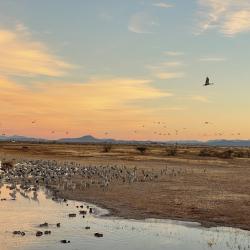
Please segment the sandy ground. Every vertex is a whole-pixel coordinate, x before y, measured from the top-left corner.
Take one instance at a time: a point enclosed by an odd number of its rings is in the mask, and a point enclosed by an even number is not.
[[[152,169],[156,172],[167,165],[170,173],[158,179],[151,182],[138,182],[130,184],[113,184],[104,190],[96,187],[91,187],[85,190],[75,189],[74,191],[64,190],[60,190],[60,195],[66,198],[92,202],[104,207],[110,209],[112,215],[135,219],[154,218],[161,218],[185,220],[201,222],[204,226],[213,226],[217,225],[232,226],[250,230],[250,159],[244,158],[222,159],[213,157],[202,157],[198,156],[200,149],[199,147],[184,147],[178,148],[178,152],[176,156],[168,156],[166,152],[166,147],[154,146],[148,146],[145,155],[141,155],[133,145],[114,145],[109,153],[103,153],[103,145],[72,145],[42,144],[0,143],[0,157],[10,158],[43,159],[54,159],[64,161],[77,161],[86,164],[97,165],[112,164],[123,165],[134,168],[135,166],[139,169]],[[221,148],[217,148],[213,150],[221,151],[226,149]],[[75,177],[73,181],[77,182],[81,180]],[[233,149],[236,150],[249,150],[247,149]]]

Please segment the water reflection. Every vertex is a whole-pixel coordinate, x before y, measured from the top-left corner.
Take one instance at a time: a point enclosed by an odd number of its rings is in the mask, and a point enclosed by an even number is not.
[[[219,228],[205,229],[196,224],[170,221],[154,220],[139,221],[114,219],[106,218],[87,213],[83,215],[78,212],[87,209],[88,205],[81,202],[67,201],[67,202],[51,200],[51,193],[47,190],[37,190],[25,191],[17,186],[15,188],[5,185],[0,188],[0,195],[1,199],[0,204],[0,250],[19,249],[31,250],[66,249],[87,249],[91,250],[102,249],[115,249],[123,250],[132,249],[136,250],[147,249],[151,249],[155,250],[166,249],[178,250],[183,249],[189,250],[200,249],[250,249],[250,233],[242,230],[230,228]],[[36,232],[50,230],[51,234],[36,237]],[[19,230],[25,232],[25,236],[17,235],[13,235],[14,230]],[[93,235],[98,232],[104,234],[104,238],[97,238]],[[62,244],[60,240],[69,240],[70,244]],[[50,225],[40,228],[39,225],[46,222]],[[77,217],[69,218],[69,213],[75,213]],[[95,209],[101,213],[106,213],[106,211]],[[60,222],[60,228],[56,225]]]

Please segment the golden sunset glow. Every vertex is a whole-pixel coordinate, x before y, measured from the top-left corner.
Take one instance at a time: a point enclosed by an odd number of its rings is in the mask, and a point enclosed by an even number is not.
[[[68,23],[59,15],[58,20],[48,14],[44,28],[30,17],[30,21],[22,22],[21,16],[14,21],[0,25],[0,111],[1,121],[0,126],[1,134],[11,135],[15,134],[38,137],[53,138],[65,137],[66,133],[73,137],[91,134],[101,137],[108,136],[113,138],[152,140],[198,139],[202,140],[224,138],[248,139],[250,135],[249,128],[250,120],[246,113],[246,107],[250,105],[248,96],[249,88],[246,65],[249,59],[244,51],[248,51],[248,46],[241,37],[249,34],[249,19],[250,7],[247,1],[241,1],[236,4],[231,1],[221,2],[216,0],[196,1],[196,11],[192,12],[196,24],[189,23],[190,28],[181,34],[168,26],[170,13],[179,13],[178,4],[154,3],[150,4],[151,12],[145,7],[142,11],[125,13],[121,18],[125,29],[115,26],[113,10],[97,12],[92,21],[96,29],[82,20],[67,19]],[[210,88],[202,87],[206,76],[210,76],[215,85]],[[237,55],[232,48],[236,40],[240,45]],[[185,19],[175,23],[180,30]],[[218,41],[214,44],[213,39],[218,35]],[[205,126],[207,120],[211,126]],[[161,31],[165,23],[167,26]]]

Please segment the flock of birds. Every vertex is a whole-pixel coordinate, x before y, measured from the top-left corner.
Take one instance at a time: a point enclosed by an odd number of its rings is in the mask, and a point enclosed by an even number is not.
[[[100,165],[96,166],[90,165],[86,165],[74,162],[58,162],[54,160],[23,160],[13,165],[6,166],[2,165],[0,169],[1,174],[0,177],[0,181],[9,183],[14,188],[20,183],[22,190],[30,190],[31,186],[35,191],[40,185],[46,187],[58,194],[62,190],[68,190],[73,191],[77,189],[82,191],[92,187],[99,188],[105,191],[113,184],[131,184],[137,182],[153,182],[166,175],[171,176],[175,176],[185,174],[182,169],[171,168],[167,166],[159,170],[151,169],[146,170],[144,169],[138,169],[135,167],[128,167],[124,165]]]
[[[99,165],[95,166],[91,165],[86,165],[75,162],[60,162],[53,160],[20,160],[15,163],[5,160],[0,162],[0,191],[3,183],[8,183],[8,189],[12,192],[8,193],[12,200],[16,200],[17,196],[17,193],[26,199],[36,201],[38,202],[38,192],[40,187],[45,187],[54,201],[64,201],[68,207],[67,200],[63,198],[63,191],[70,191],[74,193],[75,191],[82,192],[91,188],[96,188],[104,192],[113,187],[111,184],[131,184],[137,182],[152,182],[166,175],[172,177],[185,174],[187,170],[178,169],[174,168],[170,168],[166,165],[164,168],[156,170],[152,169],[148,170],[142,169],[138,169],[135,167],[128,167],[124,165]],[[92,214],[95,210],[91,207],[87,206],[87,210],[83,210],[83,205],[75,207],[79,209],[79,214],[84,218],[87,213]],[[39,230],[34,234],[38,237],[45,235],[51,234],[50,230],[43,231]],[[15,235],[25,236],[25,231],[16,230],[12,232]],[[46,228],[50,225],[46,222],[38,226],[41,228]],[[73,218],[78,215],[75,213],[69,213],[67,217]],[[96,232],[93,236],[100,238],[104,234]],[[64,239],[60,242],[65,244],[70,243],[70,241]],[[56,227],[60,227],[60,223],[56,223]],[[86,226],[85,229],[89,230],[90,226]],[[7,199],[1,199],[0,201],[4,201]]]
[[[184,127],[185,128],[176,129],[172,129],[168,128],[165,122],[159,122],[161,121],[157,122],[153,122],[154,125],[162,125],[162,127],[157,127],[153,130],[157,129],[156,130],[151,132],[156,136],[167,137],[173,136],[177,136],[184,132],[188,131],[188,128]],[[203,133],[198,136],[208,137],[212,137],[213,136],[217,137],[226,136],[239,136],[242,134],[238,132],[227,133],[219,131],[218,132],[212,133]],[[144,124],[140,125],[139,124],[139,129],[133,130],[133,134],[139,134],[142,130],[140,129],[144,129],[148,126]],[[210,81],[209,77],[206,77],[205,81],[206,82],[202,85],[206,87],[213,85],[215,84],[211,82]],[[204,124],[202,125],[212,125],[213,123],[208,121],[206,121],[202,123]],[[105,137],[109,136],[110,132],[106,131],[105,130],[104,135]],[[34,125],[37,124],[37,120],[32,120],[30,123]],[[58,132],[54,130],[53,130],[49,132],[53,135],[54,135]],[[64,131],[65,135],[69,135],[71,133],[68,131]],[[4,136],[7,136],[7,133],[4,132],[0,135]],[[151,124],[148,127],[152,128]],[[61,135],[61,130],[60,133]]]
[[[168,137],[172,136],[177,136],[184,132],[188,131],[188,128],[184,127],[185,128],[175,129],[171,129],[167,126],[165,122],[158,121],[157,123],[156,121],[152,123],[155,125],[159,125],[152,132],[155,136]],[[215,136],[215,137],[228,136],[239,136],[242,134],[238,132],[227,133],[220,131],[213,133],[203,133],[198,136],[208,137]],[[140,127],[139,128],[135,130],[133,130],[133,134],[136,135],[140,133],[141,131],[147,127],[147,125],[143,124],[138,126]],[[209,77],[206,77],[205,84],[204,82],[203,86],[207,87],[215,84],[211,82],[210,81]],[[202,125],[212,125],[213,123],[208,121],[206,121],[202,123],[204,124]],[[105,130],[104,135],[105,137],[109,136],[110,132],[106,131]],[[34,125],[37,124],[37,120],[32,120],[30,123]],[[54,135],[57,133],[55,130],[50,131],[51,134]],[[68,131],[64,131],[65,135],[69,135],[71,133]],[[1,135],[3,136],[7,136],[7,135],[4,131]],[[152,128],[151,124],[148,127]]]
[[[157,122],[153,122],[153,124],[158,125],[162,125],[162,126],[159,130],[159,127],[157,127],[157,131],[153,131],[153,134],[157,136],[166,136],[164,137],[173,136],[177,136],[184,131],[187,131],[187,128],[175,129],[171,131],[167,127],[165,122],[159,122],[161,121]],[[226,134],[223,132],[217,132],[213,134],[207,134],[205,133],[200,136],[203,136],[205,137],[210,136],[222,136]],[[209,81],[211,80],[207,76],[205,82],[203,86],[207,87],[215,84]],[[140,129],[139,130],[139,128],[133,131],[133,134],[139,134],[140,130],[141,129],[146,128],[146,125],[144,124],[142,125],[140,125]],[[234,136],[239,136],[242,134],[238,133],[231,133],[227,135]],[[32,124],[34,125],[37,124],[37,120],[32,120],[31,123]],[[213,123],[206,121],[202,124],[209,125],[210,125]],[[104,134],[106,137],[111,133],[106,131]],[[57,131],[53,130],[49,132],[54,135],[56,132]],[[70,133],[69,131],[65,131],[65,135],[69,135]],[[7,136],[8,135],[4,132],[0,135],[5,136]]]

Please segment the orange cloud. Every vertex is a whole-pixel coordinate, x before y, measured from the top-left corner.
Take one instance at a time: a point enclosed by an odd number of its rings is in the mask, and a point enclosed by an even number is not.
[[[210,102],[208,98],[204,96],[196,95],[194,96],[192,96],[191,99],[195,101],[206,103],[209,103]]]
[[[34,41],[29,33],[25,27],[18,25],[16,30],[13,31],[5,29],[0,29],[0,73],[4,75],[11,76],[34,76],[39,75],[52,76],[54,77],[63,75],[66,71],[73,67],[72,66],[53,55],[46,47],[45,45],[40,42]]]
[[[170,79],[182,78],[184,77],[184,73],[182,72],[156,72],[154,76],[159,79],[165,80]]]
[[[26,86],[17,84],[5,78],[0,78],[0,86],[1,90],[0,97],[0,115],[3,119],[4,127],[14,131],[26,132],[26,134],[32,132],[31,125],[32,120],[37,120],[37,127],[33,132],[37,135],[43,134],[49,136],[46,133],[52,129],[62,131],[66,128],[75,129],[79,132],[84,130],[87,126],[94,131],[99,131],[110,127],[114,130],[131,129],[131,123],[139,119],[147,119],[148,116],[157,111],[157,108],[150,110],[142,105],[136,105],[135,102],[144,102],[155,99],[171,96],[172,94],[167,92],[163,92],[153,87],[148,80],[116,78],[102,80],[98,79],[92,80],[86,83],[38,83],[31,88]],[[125,120],[129,122],[120,122],[117,128],[116,121]]]

